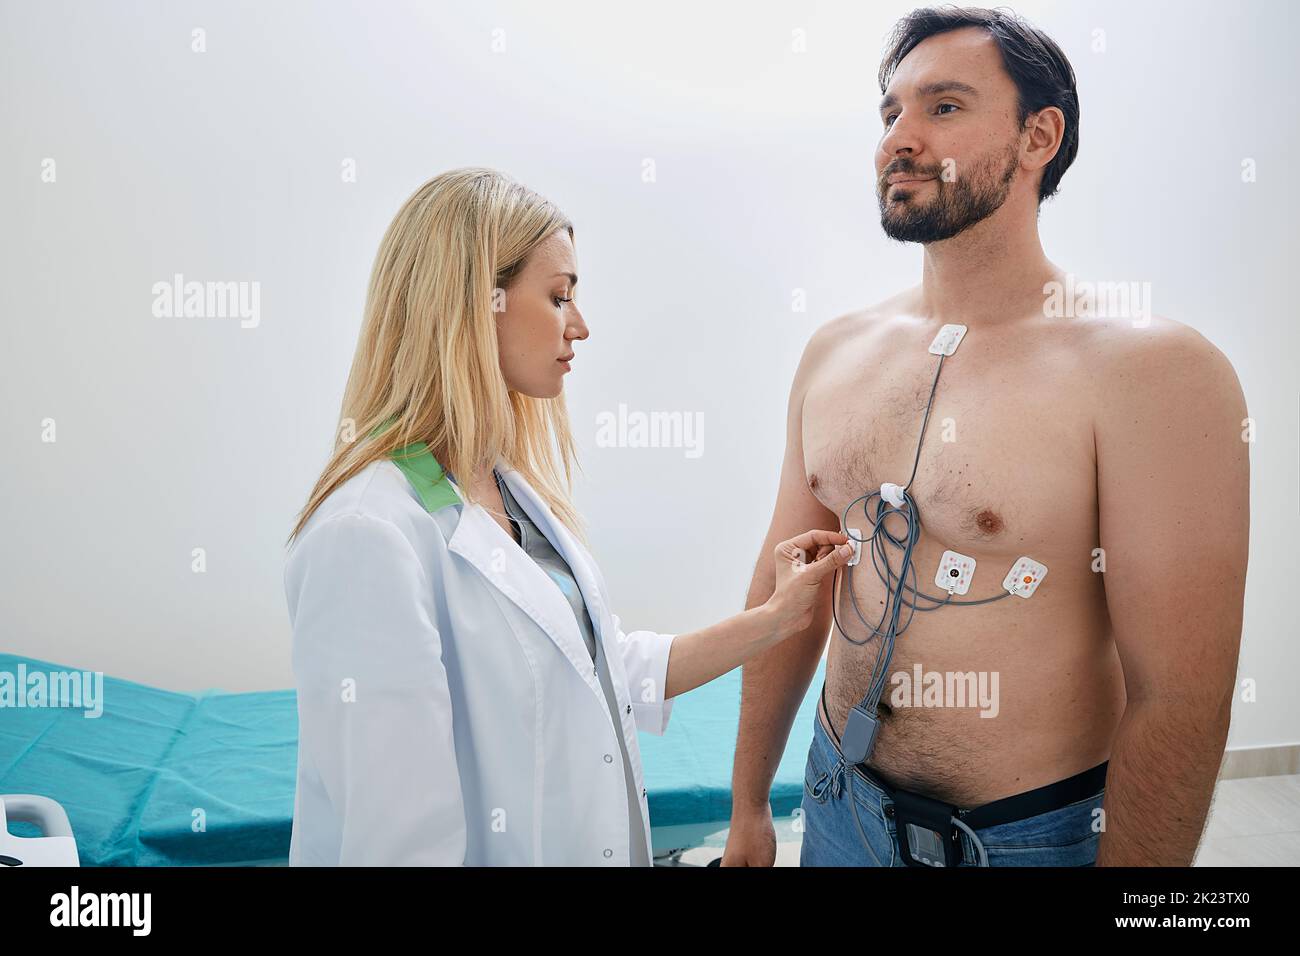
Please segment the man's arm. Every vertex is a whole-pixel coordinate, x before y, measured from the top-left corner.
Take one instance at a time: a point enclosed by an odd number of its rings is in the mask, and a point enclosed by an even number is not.
[[[738,737],[733,767],[731,828],[724,857],[724,865],[772,865],[776,853],[769,801],[770,788],[796,714],[825,645],[831,619],[831,579],[827,579],[808,628],[745,663],[742,670],[742,694]],[[746,609],[760,606],[772,595],[775,585],[772,551],[779,542],[812,528],[839,530],[839,518],[823,506],[808,489],[802,449],[802,400],[823,352],[829,345],[833,323],[820,329],[809,342],[794,378],[788,404],[786,445],[774,513],[760,553],[746,601]]]
[[[1249,448],[1242,438],[1245,403],[1237,378],[1226,358],[1194,330],[1162,320],[1147,329],[1124,331],[1123,356],[1110,364],[1094,429],[1097,455],[1100,542],[1104,552],[1106,601],[1126,684],[1127,704],[1111,748],[1098,865],[1191,865],[1201,836],[1225,746],[1235,685],[1249,535]]]

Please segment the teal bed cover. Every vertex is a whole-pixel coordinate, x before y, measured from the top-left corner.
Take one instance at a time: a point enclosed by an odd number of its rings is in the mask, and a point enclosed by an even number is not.
[[[107,676],[103,680],[103,714],[91,719],[74,707],[0,707],[0,793],[33,793],[57,800],[69,814],[82,866],[214,865],[287,862],[296,773],[297,719],[295,691],[178,693]],[[677,699],[664,736],[639,735],[653,827],[718,823],[721,830],[730,815],[730,779],[739,712],[741,673],[738,669]],[[801,801],[804,766],[823,674],[819,667],[799,712],[771,792],[774,816],[789,816]],[[0,653],[0,670],[16,680],[20,663],[29,674],[77,670],[68,666]],[[39,836],[28,824],[9,824],[16,836]]]

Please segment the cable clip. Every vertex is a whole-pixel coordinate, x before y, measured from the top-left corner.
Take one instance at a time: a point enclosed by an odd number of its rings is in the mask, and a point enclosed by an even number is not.
[[[897,509],[901,509],[904,504],[904,491],[902,487],[894,483],[886,482],[881,485],[880,491],[880,495],[882,499]]]

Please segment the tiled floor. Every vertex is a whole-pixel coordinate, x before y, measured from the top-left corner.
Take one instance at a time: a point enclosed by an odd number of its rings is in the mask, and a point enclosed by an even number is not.
[[[1223,780],[1219,782],[1204,836],[1195,862],[1196,866],[1300,866],[1300,775]],[[789,821],[777,821],[777,866],[798,866],[800,836],[793,831]],[[703,865],[720,856],[727,832],[723,830],[709,839],[706,846],[695,848],[681,855],[681,863]]]
[[[1196,863],[1202,866],[1248,866],[1257,865],[1300,866],[1300,775],[1261,777],[1220,781]]]

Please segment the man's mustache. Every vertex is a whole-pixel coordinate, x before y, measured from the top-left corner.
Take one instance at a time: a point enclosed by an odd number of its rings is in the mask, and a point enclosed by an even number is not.
[[[904,174],[921,178],[939,178],[942,171],[941,167],[930,170],[924,170],[917,167],[913,162],[896,162],[891,164],[882,171],[878,178],[878,190],[883,192],[887,185],[888,177],[898,174]]]

